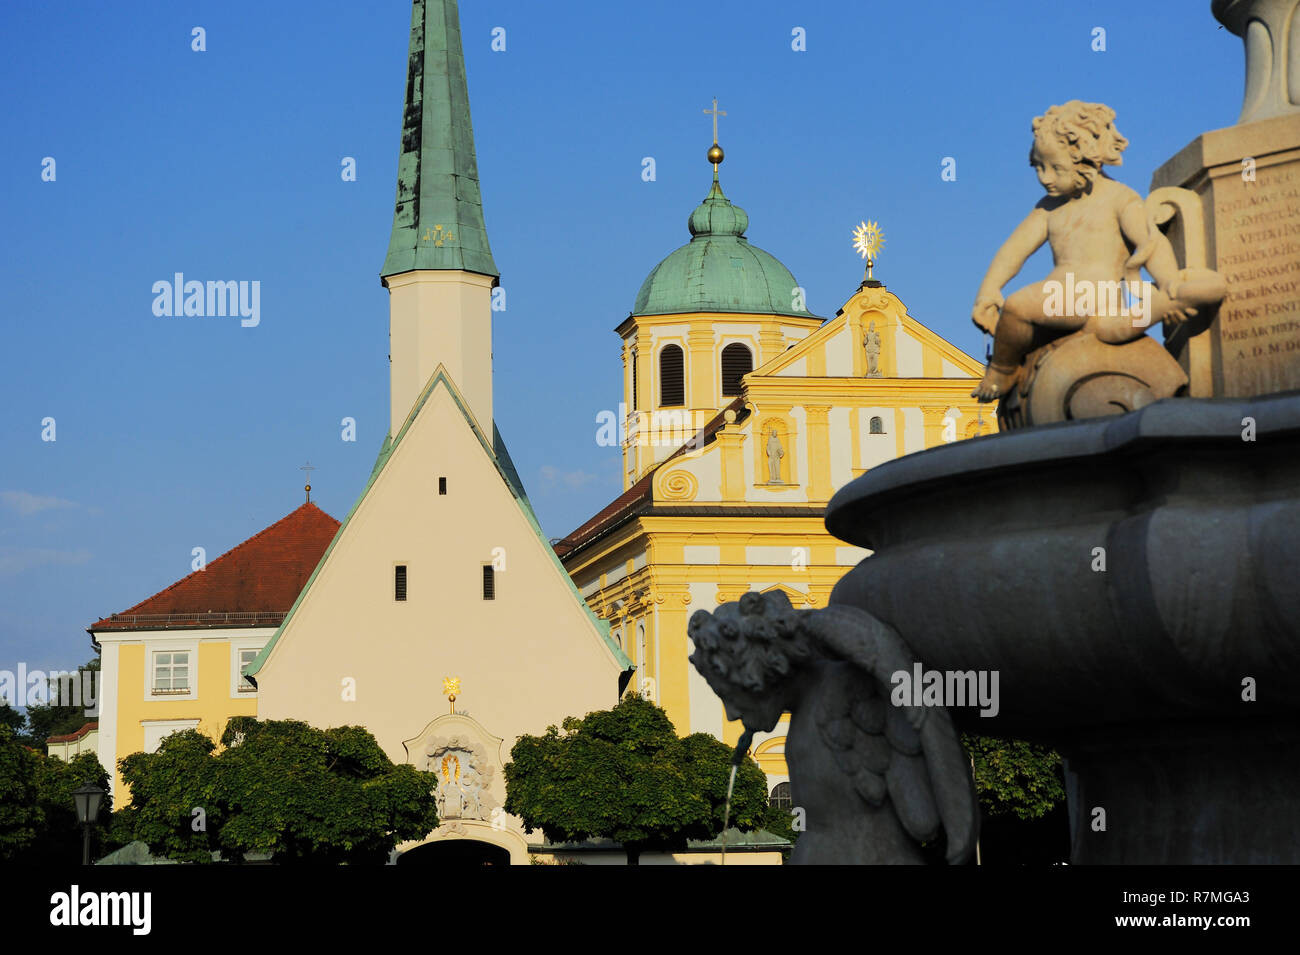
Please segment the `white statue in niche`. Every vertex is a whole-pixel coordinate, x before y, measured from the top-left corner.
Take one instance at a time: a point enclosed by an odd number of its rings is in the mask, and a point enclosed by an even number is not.
[[[881,352],[881,336],[875,329],[875,323],[873,319],[869,324],[868,329],[864,335],[864,348],[867,360],[867,368],[866,377],[883,377],[879,365],[879,359]]]
[[[768,484],[783,484],[781,473],[781,461],[785,453],[774,425],[770,430],[766,446],[766,451],[769,473]]]

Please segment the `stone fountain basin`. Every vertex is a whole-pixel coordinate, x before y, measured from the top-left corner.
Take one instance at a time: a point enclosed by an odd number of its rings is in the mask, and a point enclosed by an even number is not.
[[[1132,413],[987,436],[916,453],[874,468],[840,490],[829,503],[826,526],[837,538],[874,551],[837,584],[830,602],[858,606],[893,626],[930,670],[998,670],[1000,713],[981,718],[976,707],[951,710],[960,727],[969,731],[1057,742],[1103,727],[1194,718],[1220,727],[1224,721],[1300,710],[1300,391],[1254,399],[1168,399]],[[1245,678],[1257,680],[1257,703],[1242,702]],[[1249,420],[1254,420],[1254,441],[1242,439]],[[1093,570],[1102,547],[1106,570]]]

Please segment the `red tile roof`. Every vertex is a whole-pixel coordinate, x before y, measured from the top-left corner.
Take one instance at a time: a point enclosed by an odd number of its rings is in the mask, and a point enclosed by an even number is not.
[[[94,623],[88,631],[212,627],[278,626],[297,598],[339,528],[339,522],[312,504],[307,502],[293,512],[181,580],[135,606]]]
[[[91,732],[97,730],[98,726],[98,721],[89,721],[82,725],[79,729],[72,733],[52,736],[45,740],[47,744],[59,743],[76,741]]]

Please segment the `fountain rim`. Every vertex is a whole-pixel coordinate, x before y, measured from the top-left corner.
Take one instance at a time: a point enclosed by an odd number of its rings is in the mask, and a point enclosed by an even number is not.
[[[984,474],[1057,467],[1082,459],[1096,460],[1134,455],[1155,446],[1208,447],[1241,444],[1245,417],[1254,418],[1257,443],[1300,435],[1300,390],[1245,398],[1167,398],[1133,412],[1096,419],[1063,422],[967,439],[905,455],[872,468],[841,488],[827,504],[825,528],[841,541],[868,548],[872,546],[860,531],[865,513],[877,513],[906,496],[976,483]]]

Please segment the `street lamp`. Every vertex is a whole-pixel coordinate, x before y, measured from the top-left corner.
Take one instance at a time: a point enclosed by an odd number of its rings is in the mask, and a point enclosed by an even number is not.
[[[83,827],[84,834],[83,849],[83,865],[90,865],[90,831],[97,818],[102,800],[105,794],[103,790],[88,780],[85,784],[73,792],[78,820]]]

